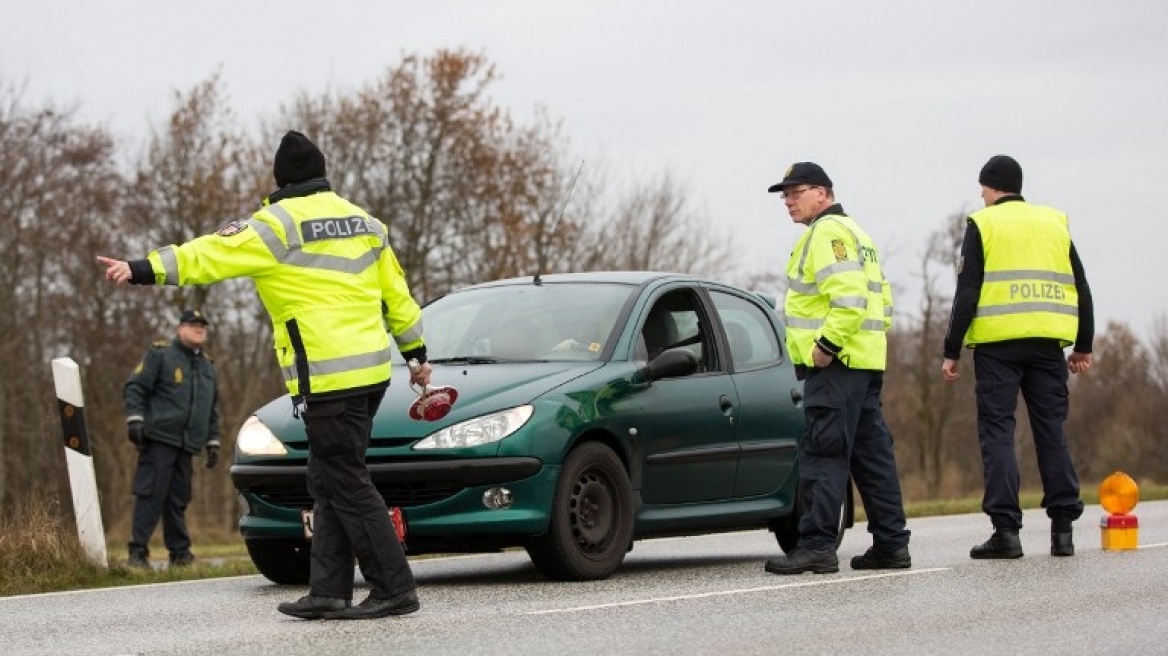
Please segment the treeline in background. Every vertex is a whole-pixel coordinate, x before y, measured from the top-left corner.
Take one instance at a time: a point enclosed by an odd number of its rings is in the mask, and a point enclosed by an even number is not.
[[[559,124],[542,109],[524,123],[490,97],[499,73],[485,55],[443,50],[428,56],[406,55],[377,79],[352,90],[302,94],[245,126],[235,115],[218,74],[175,96],[167,123],[143,128],[143,143],[123,144],[105,127],[82,122],[75,108],[28,104],[18,83],[0,80],[0,400],[0,514],[18,513],[31,502],[58,501],[67,514],[69,494],[50,361],[71,356],[80,366],[106,532],[115,543],[128,537],[136,450],[126,439],[121,387],[151,341],[172,337],[182,308],[200,307],[213,319],[208,349],[220,374],[223,451],[231,453],[236,430],[252,410],[284,391],[272,353],[270,327],[248,280],[195,288],[113,287],[103,280],[95,255],[141,258],[152,248],[212,233],[229,220],[248,217],[272,190],[271,158],[281,133],[295,128],[311,136],[326,154],[332,187],[383,220],[415,294],[423,302],[470,283],[531,273],[617,269],[669,270],[714,276],[753,289],[781,293],[780,260],[770,272],[739,271],[733,258],[735,236],[716,230],[670,173],[618,180],[603,163],[581,169]],[[920,307],[897,306],[884,400],[909,501],[976,495],[982,486],[970,357],[962,358],[962,380],[945,385],[938,371],[965,211],[939,218],[913,285],[920,285]],[[1168,325],[1161,321],[1148,341],[1121,324],[1108,324],[1096,338],[1096,367],[1072,381],[1072,411],[1067,431],[1082,480],[1091,484],[1117,468],[1145,481],[1168,481],[1168,431],[1158,412],[1168,405]],[[225,464],[212,471],[196,466],[194,498],[187,515],[196,536],[228,537],[235,529],[237,506]],[[1019,450],[1024,485],[1037,486],[1039,479],[1021,404]],[[578,172],[570,203],[563,204]]]

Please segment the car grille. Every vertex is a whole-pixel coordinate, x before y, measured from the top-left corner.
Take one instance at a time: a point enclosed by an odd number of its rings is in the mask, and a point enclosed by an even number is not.
[[[443,500],[460,492],[464,488],[454,485],[398,485],[389,484],[376,486],[388,507],[408,507],[427,504]],[[314,500],[306,490],[253,490],[258,497],[269,504],[288,507],[311,508]]]

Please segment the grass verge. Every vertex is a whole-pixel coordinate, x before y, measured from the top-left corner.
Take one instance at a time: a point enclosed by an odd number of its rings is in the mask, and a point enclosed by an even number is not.
[[[87,559],[74,530],[64,525],[63,514],[53,503],[33,502],[0,518],[0,596],[7,596],[38,593],[255,574],[258,572],[248,558],[242,542],[213,545],[199,545],[196,550],[199,560],[190,566],[170,568],[164,562],[155,562],[152,570],[131,568],[125,565],[125,545],[107,547],[111,567],[100,567]]]

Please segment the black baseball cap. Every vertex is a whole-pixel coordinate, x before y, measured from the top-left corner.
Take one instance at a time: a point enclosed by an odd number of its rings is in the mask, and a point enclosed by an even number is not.
[[[780,192],[789,186],[794,186],[803,184],[830,188],[834,185],[821,166],[812,162],[797,162],[788,167],[781,182],[768,187],[768,193]]]
[[[209,325],[209,322],[205,315],[199,310],[195,309],[187,309],[182,312],[180,319],[180,323],[184,324],[191,323],[200,323],[204,325]]]

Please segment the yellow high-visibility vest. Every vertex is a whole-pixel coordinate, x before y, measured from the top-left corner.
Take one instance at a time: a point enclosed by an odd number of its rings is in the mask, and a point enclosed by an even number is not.
[[[980,232],[984,255],[984,276],[975,316],[964,338],[965,346],[1025,338],[1050,338],[1059,340],[1064,347],[1074,343],[1078,327],[1078,298],[1070,257],[1071,239],[1066,215],[1052,208],[1034,205],[1021,201],[1011,201],[979,210],[970,216]]]
[[[402,352],[423,346],[421,310],[410,294],[402,269],[388,241],[385,224],[329,190],[305,196],[288,198],[262,208],[248,220],[234,222],[212,234],[156,250],[148,255],[157,284],[194,285],[241,277],[253,278],[260,298],[272,321],[276,355],[290,395],[312,398],[386,382],[391,376],[391,334]]]
[[[845,215],[825,215],[815,220],[797,243],[787,266],[788,288],[784,304],[784,318],[787,328],[787,344],[793,363],[813,366],[811,353],[820,335],[841,348],[837,358],[849,368],[882,371],[886,368],[887,348],[886,333],[891,326],[892,312],[891,288],[882,271],[874,243],[855,221]]]

